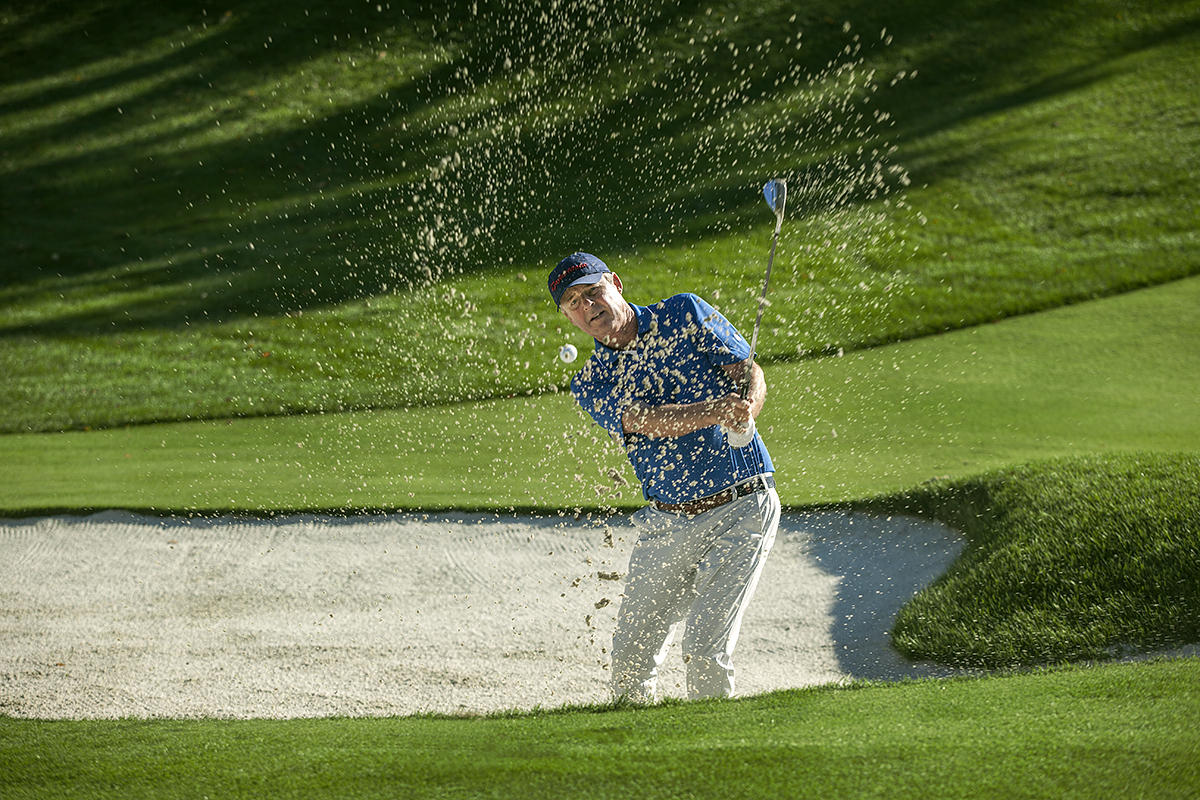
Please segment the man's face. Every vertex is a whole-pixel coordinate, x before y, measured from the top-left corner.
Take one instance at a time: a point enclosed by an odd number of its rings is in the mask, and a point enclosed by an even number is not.
[[[569,287],[560,299],[560,307],[570,322],[585,333],[606,344],[615,342],[621,329],[627,325],[633,316],[633,310],[623,298],[620,279],[613,273],[606,273],[600,281],[594,284]]]

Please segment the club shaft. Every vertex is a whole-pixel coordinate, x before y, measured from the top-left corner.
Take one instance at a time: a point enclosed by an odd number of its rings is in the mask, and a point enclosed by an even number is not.
[[[741,395],[743,399],[748,398],[752,377],[753,366],[756,353],[757,341],[761,322],[765,308],[766,300],[782,219],[782,214],[778,215],[769,255],[768,264],[759,303],[755,322],[753,327],[750,345],[750,369],[743,380]]]

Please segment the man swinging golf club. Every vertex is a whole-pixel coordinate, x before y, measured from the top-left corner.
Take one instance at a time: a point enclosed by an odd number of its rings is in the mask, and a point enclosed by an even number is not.
[[[649,504],[632,515],[640,534],[632,552],[612,646],[612,686],[615,696],[646,703],[655,701],[657,675],[679,621],[686,625],[682,644],[689,698],[730,696],[734,689],[733,655],[740,625],[775,537],[781,513],[770,455],[753,425],[767,395],[762,370],[753,360],[752,347],[720,313],[694,293],[678,294],[647,307],[626,302],[622,281],[598,257],[576,252],[562,260],[549,275],[548,286],[555,303],[575,326],[595,339],[595,351],[572,381],[572,393],[584,410],[626,450]],[[782,218],[782,199],[771,207]]]

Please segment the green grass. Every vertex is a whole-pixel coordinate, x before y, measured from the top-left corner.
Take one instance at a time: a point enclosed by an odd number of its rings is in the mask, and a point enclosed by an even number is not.
[[[926,681],[895,685],[785,692],[741,701],[675,704],[649,709],[586,710],[477,719],[421,718],[358,720],[37,722],[0,719],[0,790],[6,798],[314,797],[570,797],[891,798],[961,797],[1092,798],[1099,796],[1191,798],[1200,780],[1200,736],[1194,723],[1200,711],[1200,662],[1193,659],[1036,673],[985,680]]]
[[[1200,415],[1193,413],[1200,387],[1200,279],[1195,279],[972,329],[846,355],[767,367],[770,398],[759,422],[777,467],[781,498],[791,506],[850,501],[902,491],[930,479],[968,477],[1032,460],[1090,452],[1200,450]],[[635,507],[642,497],[623,456],[563,393],[406,410],[134,426],[101,431],[0,436],[0,459],[11,471],[0,487],[0,513],[8,515],[103,508],[259,512],[296,510],[349,511],[356,509],[520,509],[542,511]],[[607,475],[617,469],[632,485],[616,489]]]
[[[1040,4],[935,3],[911,0],[885,9],[833,3],[690,6],[662,12],[612,1],[586,16],[556,14],[541,22],[541,4],[460,4],[435,13],[415,4],[248,4],[227,15],[182,2],[156,5],[153,16],[136,3],[11,3],[0,12],[0,181],[0,371],[0,432],[93,428],[147,421],[415,406],[546,391],[567,381],[552,356],[563,339],[578,339],[548,305],[542,285],[548,266],[581,245],[601,253],[648,299],[689,288],[712,296],[731,317],[748,325],[768,243],[771,221],[756,192],[766,174],[787,174],[794,186],[761,353],[768,363],[906,339],[1196,274],[1200,267],[1194,158],[1200,139],[1194,96],[1200,4],[1174,1],[1145,10],[1097,0],[1048,11]]]
[[[1110,657],[1200,642],[1200,455],[1079,457],[1024,465],[973,479],[937,485],[873,503],[874,507],[899,508],[940,519],[965,534],[970,546],[947,573],[903,607],[893,631],[894,645],[910,658],[968,667],[996,668]]]

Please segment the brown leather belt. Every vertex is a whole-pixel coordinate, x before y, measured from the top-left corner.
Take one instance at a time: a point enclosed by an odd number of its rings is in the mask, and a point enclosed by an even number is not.
[[[718,493],[683,503],[666,503],[655,501],[654,505],[658,510],[675,513],[680,513],[693,516],[726,504],[740,497],[774,488],[775,484],[773,476],[767,475],[756,477]]]

